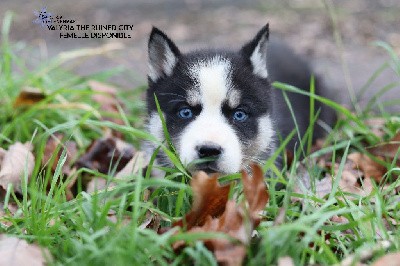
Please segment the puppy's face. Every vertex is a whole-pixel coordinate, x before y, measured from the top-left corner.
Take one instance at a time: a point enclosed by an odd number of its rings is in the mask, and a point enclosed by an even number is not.
[[[149,116],[148,127],[150,133],[162,140],[164,139],[161,121],[157,112],[154,95],[157,96],[172,141],[183,163],[187,164],[199,159],[210,159],[194,165],[193,170],[203,170],[209,172],[233,173],[238,171],[249,163],[258,161],[263,153],[268,152],[274,132],[270,114],[271,110],[270,87],[268,79],[266,47],[268,38],[268,25],[258,33],[256,37],[238,52],[212,51],[202,51],[186,54],[182,54],[175,45],[164,33],[154,28],[151,34],[149,42],[149,87],[147,93],[147,100]],[[161,154],[158,159],[159,164],[169,164],[167,158]]]

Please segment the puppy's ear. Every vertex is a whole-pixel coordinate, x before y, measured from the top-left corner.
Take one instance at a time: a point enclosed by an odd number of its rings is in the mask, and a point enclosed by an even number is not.
[[[173,42],[169,39],[167,35],[157,28],[153,27],[149,40],[148,45],[149,71],[149,78],[154,82],[155,82],[162,77],[171,75],[174,68],[178,60],[180,55],[180,51]]]
[[[268,78],[267,61],[267,49],[269,34],[269,24],[266,24],[257,34],[251,41],[242,47],[241,52],[250,62],[253,68],[253,73],[258,76],[262,78]]]

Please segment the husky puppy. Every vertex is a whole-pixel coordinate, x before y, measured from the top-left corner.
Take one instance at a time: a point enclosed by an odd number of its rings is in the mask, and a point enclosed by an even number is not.
[[[149,132],[161,140],[165,139],[155,100],[156,95],[161,108],[171,140],[182,162],[186,164],[199,159],[210,158],[214,160],[197,164],[190,171],[201,170],[208,172],[234,173],[254,162],[259,163],[268,158],[279,143],[279,139],[283,139],[296,127],[290,111],[285,101],[281,90],[270,87],[272,81],[284,82],[305,90],[309,90],[312,73],[310,67],[303,59],[296,55],[283,43],[273,39],[269,42],[269,29],[268,24],[257,33],[255,37],[238,51],[218,50],[211,49],[182,53],[170,38],[157,28],[153,28],[148,43],[149,68],[147,97],[148,127]],[[299,94],[288,93],[289,98],[299,131],[299,137],[304,134],[309,124],[309,98]],[[157,155],[157,164],[167,166],[172,165],[163,152]],[[299,138],[294,137],[287,148],[293,149],[299,143]],[[315,139],[321,136],[322,130],[318,127],[313,135]],[[316,102],[316,110],[323,108]],[[150,145],[150,153],[157,147]],[[320,89],[316,81],[316,91]]]

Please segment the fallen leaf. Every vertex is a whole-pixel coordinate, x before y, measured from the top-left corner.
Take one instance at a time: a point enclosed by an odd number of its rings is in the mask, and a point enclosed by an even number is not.
[[[161,216],[160,218],[159,214],[153,213],[151,211],[147,211],[146,215],[146,219],[143,221],[139,227],[139,228],[143,229],[148,228],[146,229],[151,229],[155,231],[158,231],[160,227],[161,223]]]
[[[142,169],[147,166],[147,162],[145,161],[145,157],[143,152],[136,152],[130,161],[117,173],[115,175],[114,179],[125,180],[126,178],[138,173]],[[115,187],[115,182],[107,182],[107,179],[94,177],[87,183],[86,188],[86,193],[93,193],[96,191],[103,190],[109,188]]]
[[[373,266],[399,266],[400,264],[400,252],[395,252],[397,253],[391,253],[384,256],[375,261],[372,265]]]
[[[356,152],[358,153],[352,153],[348,155],[348,159],[352,161],[355,165],[355,167],[353,168],[359,169],[363,172],[365,177],[368,178],[372,178],[376,180],[378,182],[380,182],[383,176],[387,171],[386,167],[376,162],[369,157],[365,154],[360,153]],[[382,157],[378,157],[378,159],[383,159]]]
[[[308,170],[303,164],[299,164],[297,171],[298,172],[294,174],[289,177],[294,180],[293,192],[298,194],[309,195],[313,195],[311,178]],[[332,176],[327,176],[322,179],[315,181],[315,193],[320,199],[327,195],[332,191]],[[305,199],[293,196],[291,199],[292,202],[299,202],[303,203],[304,200]]]
[[[109,184],[106,179],[102,178],[94,177],[87,183],[86,188],[86,192],[90,194],[92,194],[96,192],[97,191],[103,190],[110,186],[110,182]]]
[[[67,200],[70,200],[74,198],[72,190],[73,186],[74,186],[78,176],[76,173],[76,168],[72,167],[73,163],[77,156],[78,152],[77,146],[74,141],[69,141],[63,142],[64,135],[61,133],[56,133],[53,135],[51,135],[47,141],[44,151],[42,159],[42,165],[46,165],[51,161],[53,156],[55,156],[51,169],[54,172],[56,169],[60,158],[65,148],[66,151],[66,160],[62,167],[61,171],[64,175],[72,177],[68,179],[69,181],[65,190]],[[59,149],[58,153],[54,154],[57,149]]]
[[[341,216],[335,215],[331,217],[330,220],[331,221],[335,223],[341,224],[345,224],[349,222],[349,220],[343,216]]]
[[[43,166],[48,163],[54,155],[54,151],[61,145],[64,146],[59,151],[55,158],[52,166],[51,167],[52,170],[55,171],[60,158],[64,148],[66,150],[66,154],[67,156],[66,161],[62,167],[62,173],[69,175],[71,171],[71,167],[73,161],[77,155],[78,150],[75,141],[67,141],[63,144],[62,142],[64,135],[60,133],[56,133],[48,139],[45,147],[43,156],[42,161]]]
[[[225,210],[221,217],[217,218],[213,218],[207,215],[204,225],[192,227],[188,232],[194,233],[207,232],[220,232],[225,233],[240,241],[231,241],[225,238],[216,238],[204,240],[204,243],[207,248],[214,253],[216,260],[224,265],[234,266],[235,265],[241,265],[246,254],[246,250],[245,245],[248,244],[251,237],[252,227],[245,227],[243,210],[239,208],[233,200],[230,200],[226,202]],[[184,241],[181,241],[174,243],[173,247],[175,251],[182,249],[185,245]]]
[[[111,209],[110,209],[107,214],[107,218],[110,222],[114,223],[114,224],[118,222],[118,218],[117,212]],[[122,225],[126,225],[130,223],[131,221],[131,216],[129,215],[124,215],[120,218],[122,218],[120,222]]]
[[[108,174],[110,170],[114,167],[116,167],[116,171],[120,171],[130,161],[133,156],[134,152],[133,146],[115,137],[108,137],[93,141],[84,155],[80,158],[79,158],[75,164],[79,168],[84,167],[101,172],[101,173]]]
[[[282,257],[278,259],[278,266],[293,266],[295,265],[292,258],[287,256],[283,257]]]
[[[135,174],[139,173],[139,171],[144,169],[148,164],[148,160],[143,152],[137,151],[139,152],[135,152],[134,156],[131,159],[115,176],[116,179],[126,179],[126,178]]]
[[[352,254],[348,256],[344,259],[342,261],[339,265],[342,266],[347,266],[358,265],[372,258],[376,252],[384,250],[387,250],[392,245],[390,241],[386,240],[382,240],[377,243],[374,247],[370,247],[366,249],[360,251],[356,254]]]
[[[0,186],[0,224],[4,227],[8,227],[12,225],[12,222],[9,221],[13,218],[12,217],[18,209],[18,205],[14,202],[9,202],[7,206],[4,205],[4,197],[6,193]]]
[[[103,117],[104,120],[111,121],[117,124],[124,124],[123,120],[115,117],[119,115],[118,105],[119,106],[123,107],[123,103],[117,99],[116,95],[117,93],[117,89],[111,86],[94,80],[87,82],[91,90],[95,92],[91,99],[100,104],[100,110],[107,113]]]
[[[332,189],[332,178],[331,176],[327,176],[322,179],[315,182],[316,195],[320,198],[322,198],[331,193]]]
[[[347,161],[344,166],[342,170],[338,186],[341,191],[363,196],[369,195],[373,189],[372,182],[369,178],[364,178],[362,182],[363,186],[361,187],[359,182],[362,177],[362,173],[354,168],[353,164],[349,161]],[[336,178],[339,172],[339,164],[335,163],[333,166],[329,166],[333,172],[334,176],[329,174],[320,180],[315,180],[315,193],[320,199],[331,193],[334,180],[332,179]],[[301,164],[300,164],[297,171],[298,172],[294,177],[295,183],[293,191],[299,194],[312,195],[311,187],[311,183],[310,176],[307,169]],[[297,197],[292,197],[292,202],[298,201],[302,202],[303,200]]]
[[[1,166],[4,157],[6,153],[6,151],[4,149],[0,148],[0,164]]]
[[[208,216],[215,217],[221,215],[225,209],[225,205],[228,200],[230,186],[220,186],[218,183],[218,174],[213,174],[212,176],[208,176],[205,172],[200,171],[195,174],[191,182],[191,186],[193,190],[193,202],[191,211],[181,220],[174,223],[174,226],[179,226],[183,227],[185,224],[188,231],[190,229],[194,226],[202,226]]]
[[[246,248],[240,245],[235,246],[223,249],[219,248],[216,248],[215,253],[214,251],[216,259],[220,264],[230,266],[238,266],[242,265],[243,259],[246,255]]]
[[[387,171],[387,168],[371,159],[370,157],[365,154],[359,153],[353,153],[348,156],[348,159],[354,162],[356,168],[359,168],[364,174],[366,178],[372,178],[376,180],[374,181],[380,182]],[[371,148],[367,148],[367,151],[378,159],[384,161],[391,163],[394,159],[396,155],[400,148],[400,131],[388,142],[380,144],[376,146]],[[396,165],[400,167],[400,156],[396,161]]]
[[[377,117],[379,118],[371,118],[364,120],[365,125],[369,127],[370,128],[372,133],[373,133],[378,137],[382,138],[385,134],[384,127],[386,123],[386,119]]]
[[[269,199],[269,195],[264,182],[264,176],[260,167],[257,167],[253,165],[252,170],[252,176],[250,176],[242,169],[242,177],[243,189],[248,205],[251,217],[253,220],[259,222],[260,217],[259,212],[263,210],[265,206]]]
[[[37,103],[46,98],[46,95],[40,90],[36,88],[29,87],[25,87],[23,90],[22,89],[14,102],[14,107],[28,106]]]
[[[284,224],[286,217],[286,209],[283,207],[281,207],[280,209],[279,207],[278,214],[275,219],[273,224],[275,225],[273,226],[277,226],[283,224]]]
[[[399,131],[389,142],[381,144],[375,147],[368,149],[368,151],[372,154],[376,156],[380,156],[387,159],[391,162],[393,161],[396,155],[400,148],[400,133]],[[398,159],[397,157],[397,163],[396,161],[397,166],[400,166],[400,155]]]
[[[51,256],[47,249],[43,249],[35,244],[29,244],[24,240],[9,236],[4,235],[0,235],[0,265],[6,265],[10,266],[25,265],[35,266],[46,265],[46,262],[51,261]]]
[[[28,177],[28,182],[34,167],[35,160],[33,155],[31,151],[32,147],[30,143],[23,144],[18,142],[9,147],[8,151],[4,155],[3,159],[0,166],[0,186],[6,190],[9,184],[13,184],[14,191],[22,193],[21,186],[21,179],[25,174],[25,170]]]
[[[78,178],[78,173],[76,169],[76,167],[73,167],[70,172],[69,175],[70,176],[69,181],[67,185],[65,190],[66,194],[66,199],[68,200],[72,200],[74,197],[73,188],[75,185]]]
[[[371,181],[369,177],[364,177],[363,182],[362,188],[359,184],[359,180],[361,180],[363,175],[359,170],[354,169],[353,165],[350,161],[346,161],[346,162],[341,173],[341,178],[339,182],[339,187],[342,191],[358,195],[365,196],[369,195],[372,190],[372,185]],[[339,164],[336,163],[334,166],[334,173],[337,177],[339,170]]]
[[[218,175],[215,174],[210,177],[203,172],[199,172],[192,180],[191,184],[195,198],[191,212],[186,217],[188,232],[221,232],[226,234],[236,241],[232,241],[226,238],[216,238],[204,240],[205,246],[214,253],[217,262],[223,265],[242,265],[244,259],[246,255],[246,247],[250,242],[253,230],[258,224],[260,220],[259,213],[264,209],[269,197],[264,180],[264,176],[260,167],[253,165],[251,178],[247,173],[242,170],[242,179],[244,192],[245,204],[238,205],[232,200],[228,200],[229,186],[219,186],[217,181]],[[174,251],[179,250],[186,244],[182,240],[173,244]],[[181,221],[174,224],[182,226],[183,222]],[[220,204],[225,201],[224,209]]]

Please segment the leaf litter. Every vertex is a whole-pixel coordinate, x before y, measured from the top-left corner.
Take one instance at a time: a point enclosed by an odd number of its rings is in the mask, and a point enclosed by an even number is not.
[[[8,236],[4,235],[0,235],[0,265],[16,266],[20,265],[43,266],[48,264],[46,263],[52,260],[50,253],[47,249],[42,248],[35,244],[30,244],[24,240],[14,237]]]
[[[0,187],[7,191],[8,186],[12,185],[15,192],[22,193],[22,186],[21,181],[24,176],[28,177],[27,178],[26,182],[29,182],[34,166],[35,161],[34,156],[32,153],[32,145],[28,143],[23,144],[19,142],[14,143],[16,144],[11,145],[7,151],[2,150],[2,158],[0,168]]]
[[[194,197],[191,211],[174,223],[172,228],[160,227],[160,216],[149,211],[140,227],[163,232],[177,228],[188,233],[202,233],[213,232],[226,234],[229,238],[213,238],[201,240],[208,249],[212,251],[217,261],[225,265],[240,265],[244,262],[253,231],[261,221],[260,215],[267,205],[269,198],[262,171],[259,167],[253,165],[251,174],[242,171],[243,200],[238,203],[229,199],[230,185],[221,186],[218,182],[219,174],[208,175],[203,172],[195,173],[191,183]],[[326,171],[325,177],[320,180],[312,181],[306,165],[301,163],[293,177],[296,181],[293,191],[302,194],[315,194],[311,191],[314,186],[316,196],[323,198],[330,194],[336,178],[340,178],[338,185],[340,190],[351,200],[351,195],[367,196],[372,192],[374,182],[380,182],[387,173],[387,166],[379,162],[393,163],[400,167],[398,155],[400,144],[400,131],[391,140],[365,149],[369,154],[352,152],[346,159],[343,169],[339,172],[339,164],[329,160],[329,156],[325,154],[312,163],[317,164]],[[48,140],[42,162],[45,167],[55,155],[54,161],[50,168],[54,172],[62,152],[62,148],[56,156],[54,153],[60,144],[66,149],[67,159],[61,170],[64,175],[73,175],[76,169],[84,167],[105,174],[112,174],[114,179],[123,179],[139,171],[139,161],[143,155],[122,139],[122,134],[113,130],[107,132],[107,128],[102,138],[94,140],[83,155],[78,156],[76,143],[70,140],[66,141],[63,134],[57,133]],[[21,177],[25,175],[29,178],[35,161],[30,144],[15,143],[7,150],[0,149],[0,191],[3,198],[8,185],[12,184],[16,192],[21,193]],[[89,81],[88,86],[93,92],[92,100],[99,104],[103,120],[123,125],[124,121],[120,117],[120,109],[125,107],[117,97],[117,90],[112,86],[95,81]],[[26,90],[20,94],[14,104],[15,107],[29,106],[45,99],[45,95],[37,90]],[[92,177],[86,191],[92,193],[116,185],[102,178]],[[381,120],[369,122],[373,133],[381,139],[386,134],[381,128],[385,123]],[[331,223],[344,224],[349,222],[347,218],[336,215],[330,218]],[[190,243],[178,241],[172,244],[175,251],[179,252]],[[275,221],[276,225],[285,223],[286,210],[280,209],[280,216]],[[382,260],[397,258],[398,254],[394,253],[377,260],[374,265],[383,265]],[[289,257],[284,257],[279,260],[278,265],[293,265],[293,260]],[[117,222],[116,212],[111,209],[107,216],[110,221]],[[312,153],[319,150],[324,146],[320,140],[312,148]],[[71,190],[76,178],[68,186],[69,200],[74,197]],[[7,207],[1,206],[0,218],[6,214],[3,210]],[[121,223],[126,224],[131,220],[126,216]],[[292,202],[304,200],[292,196]],[[342,265],[346,265],[344,260]]]
[[[192,210],[181,220],[174,223],[174,226],[182,226],[184,231],[189,233],[212,232],[218,232],[227,234],[232,239],[220,238],[214,238],[203,240],[206,247],[214,253],[217,262],[227,265],[242,265],[244,259],[246,255],[246,249],[250,242],[253,231],[260,222],[261,218],[260,214],[264,209],[269,199],[269,195],[264,180],[264,176],[260,167],[256,165],[252,165],[252,176],[242,170],[242,180],[244,197],[244,201],[239,204],[234,201],[228,199],[230,189],[230,185],[220,186],[217,180],[219,176],[216,174],[209,176],[203,172],[199,172],[195,174],[192,180],[191,185],[194,195],[194,200],[192,206]],[[173,244],[174,250],[179,251],[187,244],[183,241],[179,241]]]

